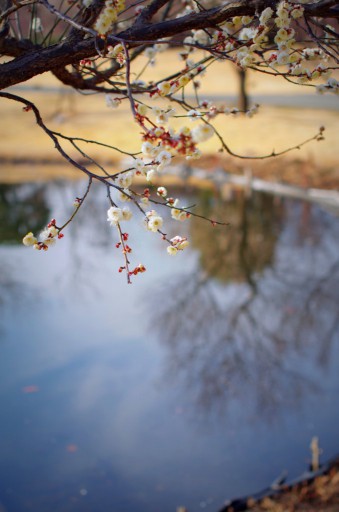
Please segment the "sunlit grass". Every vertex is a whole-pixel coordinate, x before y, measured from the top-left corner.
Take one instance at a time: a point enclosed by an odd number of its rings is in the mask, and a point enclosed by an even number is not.
[[[314,142],[297,151],[289,153],[289,159],[302,159],[309,161],[320,167],[333,167],[338,165],[336,147],[338,143],[339,121],[338,111],[272,107],[263,104],[258,114],[253,118],[227,116],[217,117],[215,124],[232,150],[240,154],[253,156],[282,150],[315,135],[322,124],[326,127],[325,140],[321,142]],[[140,148],[140,128],[132,121],[127,100],[119,108],[114,110],[107,108],[103,96],[94,94],[88,96],[72,91],[65,93],[65,89],[49,73],[37,77],[14,91],[35,103],[38,107],[48,127],[64,134],[98,140],[119,147],[124,150],[134,152]],[[2,124],[0,130],[0,158],[7,160],[15,159],[28,162],[24,169],[17,167],[10,172],[10,181],[17,180],[14,175],[19,171],[21,175],[46,173],[50,176],[58,175],[69,176],[70,172],[62,162],[59,154],[54,150],[52,142],[35,123],[34,116],[29,112],[24,112],[17,103],[1,99]],[[233,68],[225,63],[217,63],[203,80],[201,89],[209,96],[216,96],[216,101],[231,107],[237,105],[237,76]],[[282,95],[313,94],[318,105],[321,99],[312,89],[294,86],[278,78],[253,73],[248,76],[248,89],[250,94]],[[113,172],[121,158],[120,154],[101,147],[92,146],[88,149],[94,158],[107,165],[108,172]],[[221,148],[218,139],[214,137],[201,145],[201,149],[208,154],[216,153]],[[160,79],[164,70],[164,63],[159,60],[160,67],[150,68],[146,73],[155,80]],[[34,168],[29,162],[42,160],[51,161],[60,161],[60,166]],[[175,68],[177,58],[174,52],[164,58],[166,69]],[[8,181],[8,167],[2,165],[0,172],[0,180]],[[229,102],[222,101],[222,94],[233,97]],[[173,120],[173,126],[183,124],[181,120]],[[234,165],[243,164],[240,160],[235,159]],[[66,147],[74,155],[74,149]]]

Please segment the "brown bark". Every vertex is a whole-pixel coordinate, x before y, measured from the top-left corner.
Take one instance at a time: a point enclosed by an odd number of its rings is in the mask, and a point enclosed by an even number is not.
[[[51,70],[65,83],[73,87],[80,87],[84,82],[65,71],[65,67],[70,64],[77,64],[80,60],[94,57],[97,53],[98,48],[102,50],[105,43],[100,39],[89,37],[73,28],[66,41],[44,48],[34,45],[28,41],[18,41],[12,37],[6,37],[0,40],[0,54],[15,57],[12,61],[0,65],[0,90],[26,81],[35,76]],[[258,3],[265,5],[275,5],[275,1],[260,2],[243,0],[232,2],[207,10],[187,15],[180,18],[151,23],[153,16],[163,7],[168,4],[169,0],[154,0],[136,20],[133,26],[117,35],[108,37],[107,44],[115,45],[120,40],[125,42],[131,48],[139,47],[146,43],[151,43],[165,37],[172,37],[194,29],[201,29],[216,28],[219,24],[236,16],[253,16],[258,8]],[[305,5],[305,16],[328,17],[339,18],[339,12],[338,3],[332,0],[324,0],[315,4]],[[93,22],[93,14],[90,9],[80,21]],[[101,0],[97,0],[94,4],[96,14]],[[87,82],[83,88],[89,88],[91,82]]]
[[[94,57],[97,53],[96,43],[101,50],[104,46],[103,41],[99,39],[95,42],[93,37],[78,41],[66,41],[47,48],[38,48],[18,57],[11,61],[0,66],[0,90],[26,81],[35,76],[45,72],[63,68],[69,64],[75,64],[84,59]],[[140,26],[136,23],[132,27],[116,36],[108,37],[108,44],[116,44],[119,39],[125,41],[130,47],[134,47],[166,37],[171,37],[192,29],[211,28],[228,19],[238,15],[249,15],[254,14],[255,9],[253,4],[243,0],[198,13],[190,14],[181,18],[152,24],[144,24]],[[14,45],[11,49],[11,55],[19,54]]]

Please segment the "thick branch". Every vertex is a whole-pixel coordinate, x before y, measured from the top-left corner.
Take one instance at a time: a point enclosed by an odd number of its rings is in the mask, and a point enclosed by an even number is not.
[[[89,7],[88,7],[81,12],[74,19],[79,25],[87,27],[91,27],[99,14],[103,6],[103,0],[93,0]],[[71,40],[76,39],[84,38],[85,34],[82,30],[79,30],[75,27],[73,27],[70,32],[70,36]]]
[[[18,40],[13,37],[7,37],[0,40],[0,54],[13,57],[17,57],[35,49],[37,51],[39,51],[41,47],[33,44],[30,40],[26,39]],[[0,81],[1,83],[1,78]]]
[[[76,63],[83,59],[93,57],[98,53],[94,38],[88,39],[71,44],[67,41],[36,52],[32,52],[0,66],[0,89],[24,82],[37,75]],[[191,14],[178,19],[140,27],[134,25],[129,29],[116,36],[112,36],[108,39],[108,43],[115,45],[118,39],[123,40],[131,46],[138,46],[145,42],[173,36],[191,29],[205,28],[212,27],[236,15],[249,15],[254,14],[254,6],[242,1],[215,8],[201,13]],[[97,45],[101,50],[104,45],[103,41],[98,40]]]
[[[108,89],[98,86],[104,82],[108,82],[111,77],[115,75],[120,68],[120,64],[116,61],[113,60],[109,68],[101,72],[95,71],[95,76],[89,78],[85,78],[79,73],[71,73],[64,67],[59,68],[52,71],[56,78],[64,84],[79,90],[90,90],[103,91]],[[144,46],[141,46],[136,49],[130,57],[130,61],[132,61],[144,51]]]
[[[108,38],[107,43],[114,45],[119,41],[123,41],[129,48],[152,42],[167,37],[171,37],[195,29],[200,29],[216,27],[221,23],[236,16],[254,16],[256,9],[256,3],[240,0],[198,13],[193,13],[177,19],[139,26],[137,23],[130,28],[116,36],[112,35]],[[35,76],[45,72],[57,70],[71,64],[76,64],[82,59],[90,58],[98,54],[98,49],[103,49],[105,44],[102,40],[91,37],[80,41],[68,41],[37,51],[32,51],[10,62],[0,65],[0,89],[24,82]],[[315,4],[305,5],[305,15],[321,17],[339,17],[339,11],[332,7],[333,2],[326,0]],[[165,3],[160,0],[153,5],[159,5]]]
[[[329,17],[339,18],[338,0],[324,0],[314,4],[307,4],[303,6],[305,10],[305,15],[308,16],[320,17],[324,17],[331,18]]]
[[[8,63],[0,65],[0,90],[16,84],[26,81],[35,76],[48,71],[63,67],[68,64],[75,63],[82,59],[95,55],[96,51],[93,38],[74,45],[66,43],[59,44],[43,49],[36,51],[32,51],[23,55]]]
[[[146,24],[150,22],[155,14],[165,5],[168,3],[168,0],[153,0],[150,5],[143,9],[138,17],[136,21],[135,26],[141,26]]]
[[[249,16],[254,15],[256,10],[255,3],[242,0],[237,2],[234,2],[211,9],[197,13],[193,13],[179,18],[150,25],[145,25],[141,27],[134,25],[119,35],[127,42],[145,40],[145,35],[147,40],[155,40],[166,37],[170,37],[188,31],[195,29],[214,28],[221,23],[236,16]]]

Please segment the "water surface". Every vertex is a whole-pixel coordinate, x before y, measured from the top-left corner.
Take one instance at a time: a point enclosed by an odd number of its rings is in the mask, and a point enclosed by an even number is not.
[[[41,228],[52,217],[63,220],[73,198],[81,194],[83,184],[51,183],[1,187],[0,253],[2,270],[0,280],[0,395],[1,415],[0,458],[0,504],[7,512],[110,512],[173,512],[180,504],[191,511],[218,510],[225,499],[255,491],[270,484],[285,468],[292,479],[305,469],[310,459],[309,443],[314,435],[319,436],[324,461],[339,452],[339,371],[339,229],[337,217],[321,208],[293,201],[282,201],[263,194],[221,202],[207,193],[186,200],[199,203],[199,213],[231,221],[231,228],[211,228],[210,224],[193,219],[188,225],[167,222],[168,233],[176,234],[178,227],[190,236],[191,246],[188,253],[169,258],[163,241],[137,224],[128,224],[136,264],[141,261],[149,269],[128,286],[123,275],[116,272],[121,263],[112,230],[107,224],[105,190],[95,189],[84,209],[66,232],[65,238],[45,254],[21,246],[20,239],[28,230]]]

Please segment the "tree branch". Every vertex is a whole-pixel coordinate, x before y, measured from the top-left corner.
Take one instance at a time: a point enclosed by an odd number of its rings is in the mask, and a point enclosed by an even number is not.
[[[66,41],[35,52],[30,52],[10,62],[0,65],[0,90],[19,83],[24,82],[37,75],[76,63],[83,59],[90,58],[97,55],[97,49],[104,50],[104,42],[100,40],[95,41],[94,37],[75,42]],[[153,42],[164,37],[170,37],[192,29],[214,27],[223,21],[238,15],[253,15],[255,11],[255,6],[243,0],[205,11],[187,15],[178,19],[161,22],[153,25],[144,25],[140,27],[134,25],[129,29],[115,36],[108,37],[107,43],[113,45],[122,40],[131,47]]]
[[[110,35],[106,41],[92,37],[82,40],[73,41],[69,38],[64,42],[42,49],[30,51],[22,56],[22,51],[17,53],[19,57],[10,62],[0,65],[0,90],[19,83],[24,82],[35,76],[45,72],[59,70],[70,64],[76,64],[81,60],[95,56],[108,44],[114,45],[119,41],[128,44],[129,48],[138,47],[144,44],[151,44],[157,40],[174,36],[191,30],[213,28],[226,21],[236,16],[254,16],[256,11],[256,2],[242,0],[229,3],[198,13],[194,13],[175,19],[152,24],[135,24],[126,30],[116,35]],[[304,4],[304,13],[306,17],[332,17],[339,18],[339,10],[335,8],[336,2],[325,0],[314,4]],[[149,7],[149,15],[165,4],[165,0],[155,0]],[[13,44],[11,50],[13,56],[14,50]],[[90,28],[85,31],[92,33]],[[5,50],[6,43],[3,44]]]
[[[142,10],[137,19],[135,23],[135,26],[141,26],[149,23],[153,17],[162,7],[168,3],[168,0],[153,0],[153,2]]]
[[[323,0],[314,4],[306,4],[303,6],[305,15],[308,17],[312,16],[317,17],[325,17],[329,18],[331,17],[338,18],[339,14],[338,1],[334,0]]]
[[[13,37],[6,37],[0,40],[0,54],[13,57],[18,57],[28,52],[36,50],[37,52],[41,49],[40,45],[36,45],[27,39],[18,40]],[[1,77],[0,82],[1,84]]]

